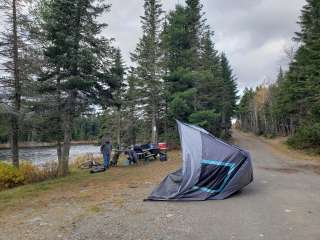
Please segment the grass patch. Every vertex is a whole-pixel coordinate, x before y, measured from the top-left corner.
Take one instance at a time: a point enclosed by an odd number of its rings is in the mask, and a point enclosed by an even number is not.
[[[93,206],[92,206],[89,208],[90,212],[95,213],[97,213],[102,212],[103,208],[97,205]]]
[[[86,206],[89,211],[100,211],[101,209],[95,207],[95,203],[103,202],[107,200],[115,204],[122,205],[125,201],[126,196],[121,196],[121,192],[125,189],[131,189],[133,185],[138,188],[145,184],[151,183],[157,183],[169,172],[176,170],[180,163],[180,154],[176,151],[169,153],[169,161],[164,163],[157,161],[152,162],[148,164],[144,164],[132,166],[120,166],[109,170],[103,173],[95,174],[90,174],[88,170],[81,170],[75,167],[72,167],[69,175],[62,178],[58,178],[37,183],[30,184],[6,190],[0,192],[0,215],[11,211],[20,210],[26,208],[46,208],[49,204],[57,202],[65,203],[66,202],[77,202],[85,205],[90,204],[94,207]]]
[[[10,206],[14,206],[22,200],[26,201],[31,198],[37,197],[41,194],[57,188],[61,188],[62,189],[67,187],[71,188],[73,184],[81,182],[92,176],[86,171],[81,171],[77,169],[73,169],[67,177],[53,179],[37,183],[30,184],[6,190],[0,192],[0,211]]]

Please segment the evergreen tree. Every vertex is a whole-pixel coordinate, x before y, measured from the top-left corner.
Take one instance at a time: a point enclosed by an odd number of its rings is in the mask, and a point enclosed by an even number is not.
[[[19,167],[19,148],[18,143],[21,132],[22,109],[23,105],[21,97],[26,96],[28,87],[27,86],[31,73],[30,74],[31,67],[29,46],[28,46],[27,42],[29,34],[25,25],[29,21],[28,14],[25,14],[27,7],[27,1],[21,0],[6,0],[0,2],[0,10],[3,10],[5,20],[4,29],[1,33],[0,44],[0,57],[2,57],[1,65],[1,69],[5,74],[0,80],[0,85],[2,89],[2,93],[4,96],[3,101],[8,105],[11,110],[7,113],[10,119],[10,137],[12,157],[13,166]]]
[[[159,107],[160,103],[159,94],[162,88],[161,73],[161,63],[160,36],[160,30],[163,11],[159,0],[145,0],[144,5],[144,16],[141,17],[143,35],[138,44],[135,51],[132,55],[132,59],[137,65],[137,72],[138,76],[141,80],[141,86],[144,90],[144,95],[145,111],[148,117],[151,121],[151,142],[155,143],[157,142],[158,134],[157,128]]]
[[[117,136],[117,145],[120,149],[121,143],[121,132],[122,124],[121,126],[122,118],[122,113],[121,113],[123,108],[124,94],[126,85],[124,82],[125,72],[125,68],[122,57],[120,49],[116,49],[114,54],[114,58],[113,65],[110,72],[111,72],[111,76],[112,80],[116,85],[115,89],[114,90],[114,97],[113,97],[116,110],[116,116],[117,122],[116,126]]]
[[[293,61],[290,66],[286,79],[282,85],[282,90],[286,89],[286,92],[282,94],[283,100],[286,104],[284,106],[290,115],[291,124],[299,128],[296,139],[299,139],[297,145],[300,143],[309,141],[312,147],[316,141],[320,142],[320,136],[314,135],[311,137],[311,132],[317,132],[320,128],[320,78],[319,79],[320,71],[320,2],[316,0],[307,0],[307,4],[303,8],[299,23],[301,27],[301,31],[296,34],[296,39],[301,45],[297,52]],[[308,140],[302,135],[308,135],[309,140]],[[307,126],[314,126],[309,129]]]
[[[234,113],[236,100],[236,89],[235,80],[230,66],[224,55],[224,62],[220,61],[220,56],[215,48],[212,39],[213,33],[205,23],[202,12],[202,6],[199,0],[186,0],[186,7],[177,5],[175,11],[171,11],[167,17],[167,21],[162,36],[162,45],[164,49],[164,56],[166,65],[167,73],[165,77],[169,116],[171,128],[175,125],[173,120],[177,118],[183,121],[188,121],[205,127],[213,132],[216,136],[228,136],[228,131],[231,126],[231,118]],[[222,135],[222,128],[224,132]]]
[[[232,69],[226,56],[223,52],[221,58],[221,70],[223,83],[222,100],[221,98],[222,108],[221,115],[222,119],[222,123],[223,135],[226,137],[230,136],[229,129],[230,131],[231,125],[231,119],[235,114],[236,109],[237,105],[238,96],[237,95],[237,87],[236,80],[232,72]]]
[[[163,50],[166,56],[166,62],[167,66],[166,67],[170,72],[174,72],[179,68],[188,68],[189,64],[189,60],[188,56],[187,51],[190,47],[189,46],[187,27],[187,18],[186,11],[185,7],[181,6],[182,5],[177,5],[174,11],[170,12],[167,17],[167,25],[162,33],[162,44]]]
[[[201,68],[204,70],[211,70],[217,76],[221,74],[221,70],[219,68],[220,62],[220,58],[218,52],[215,48],[214,44],[212,40],[213,33],[211,30],[207,30],[203,35],[201,41],[201,52],[200,56]]]
[[[107,25],[98,23],[97,18],[104,12],[108,10],[110,6],[100,1],[90,0],[76,0],[64,1],[60,0],[50,1],[45,1],[42,10],[42,28],[45,33],[45,39],[46,45],[44,53],[47,61],[47,66],[44,66],[45,74],[41,79],[43,86],[43,94],[48,94],[57,96],[57,110],[61,113],[58,117],[58,124],[63,133],[63,137],[57,140],[63,139],[63,145],[61,149],[58,146],[59,174],[65,176],[68,172],[68,165],[72,128],[73,121],[77,115],[83,111],[90,103],[86,97],[103,96],[106,98],[110,98],[110,88],[107,86],[112,86],[106,64],[110,58],[109,40],[99,36],[102,30]]]
[[[200,66],[199,57],[200,42],[204,25],[205,21],[206,20],[202,18],[203,12],[202,14],[202,9],[203,7],[199,0],[186,0],[186,14],[187,19],[186,23],[187,29],[187,37],[189,45],[188,50],[189,54],[188,58],[190,62],[190,65],[191,69],[196,69]]]
[[[138,119],[137,113],[138,109],[139,98],[138,83],[138,77],[136,76],[136,72],[134,68],[131,68],[127,81],[128,88],[125,95],[125,99],[127,116],[127,125],[126,132],[128,133],[127,142],[130,145],[135,145],[137,137],[138,129],[137,123]]]
[[[198,88],[199,102],[202,110],[213,110],[219,113],[222,111],[222,103],[224,86],[222,85],[224,84],[222,76],[222,67],[220,63],[220,57],[217,50],[215,50],[212,40],[213,33],[209,30],[202,36],[201,47],[201,69],[203,77],[199,77],[199,83],[197,87]]]

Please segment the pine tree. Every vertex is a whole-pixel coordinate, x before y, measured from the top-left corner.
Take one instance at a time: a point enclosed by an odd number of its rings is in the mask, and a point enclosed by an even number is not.
[[[106,66],[110,58],[109,40],[99,36],[102,30],[107,25],[98,23],[97,18],[104,12],[108,10],[110,6],[103,3],[92,0],[75,0],[65,1],[61,0],[51,1],[44,1],[44,6],[42,9],[42,28],[45,33],[45,42],[46,44],[44,54],[48,64],[44,67],[45,73],[41,80],[43,84],[43,94],[48,94],[57,96],[57,106],[60,113],[58,121],[63,133],[63,143],[61,151],[58,146],[59,174],[63,176],[68,173],[68,165],[73,121],[77,115],[84,111],[90,102],[88,97],[99,96],[100,100],[107,102],[111,96],[109,87],[112,83]]]
[[[195,0],[186,0],[186,6],[177,5],[175,11],[171,11],[167,17],[167,21],[162,34],[162,43],[167,72],[165,77],[168,107],[169,107],[169,125],[174,126],[173,119],[177,118],[183,121],[190,121],[194,123],[205,127],[210,130],[215,134],[219,136],[223,135],[227,136],[227,132],[231,126],[231,118],[234,113],[235,105],[236,100],[233,99],[233,94],[236,88],[234,77],[226,75],[229,71],[232,76],[232,71],[228,62],[221,63],[219,54],[215,48],[212,40],[213,34],[203,17],[201,1]],[[224,100],[232,102],[223,103]],[[224,129],[225,134],[222,134],[222,129]]]
[[[122,57],[120,49],[116,49],[114,54],[114,58],[113,65],[110,71],[111,73],[111,77],[113,82],[116,83],[116,87],[114,90],[114,97],[113,97],[116,110],[116,116],[117,122],[116,126],[117,132],[117,145],[120,149],[121,143],[121,133],[122,123],[121,125],[122,119],[122,111],[124,103],[123,104],[124,98],[124,94],[126,85],[124,82],[125,72],[125,68]]]
[[[187,19],[186,23],[187,29],[187,37],[189,44],[189,57],[190,65],[191,69],[196,69],[198,68],[200,63],[199,60],[199,56],[200,42],[204,26],[205,19],[202,18],[203,12],[202,14],[202,9],[203,7],[199,0],[186,0],[186,9]]]
[[[215,48],[214,44],[212,40],[213,33],[211,30],[207,30],[203,35],[201,41],[201,52],[200,56],[201,68],[204,70],[210,70],[218,75],[222,73],[221,72],[219,68],[220,62],[220,58],[218,52]]]
[[[151,142],[156,143],[158,136],[157,126],[158,122],[157,118],[159,110],[159,93],[162,89],[161,72],[160,65],[161,67],[160,30],[163,11],[159,0],[145,0],[144,7],[144,16],[141,17],[143,35],[138,44],[135,51],[132,55],[132,59],[137,65],[137,72],[138,76],[142,81],[141,82],[145,95],[145,111],[151,121]]]
[[[212,40],[213,33],[209,30],[203,34],[201,41],[201,53],[200,57],[201,61],[201,67],[202,75],[205,76],[199,83],[198,90],[200,104],[205,110],[211,109],[221,113],[222,106],[223,92],[224,87],[223,84],[224,84],[222,76],[222,67],[220,63],[220,57],[217,50],[215,49],[214,44]]]
[[[127,115],[128,125],[127,131],[128,133],[128,144],[131,145],[135,145],[136,143],[138,129],[137,128],[137,119],[138,119],[137,115],[139,98],[139,94],[138,89],[137,90],[139,80],[137,76],[136,75],[136,70],[132,67],[129,72],[129,77],[128,75],[127,82],[128,88],[125,95],[125,99]]]
[[[221,55],[221,68],[223,84],[222,101],[221,100],[222,106],[222,113],[221,111],[222,123],[223,135],[226,137],[230,136],[229,129],[230,131],[231,125],[231,119],[235,114],[236,109],[237,105],[238,96],[237,95],[237,87],[236,80],[233,74],[232,69],[226,56],[223,52]]]
[[[27,8],[27,1],[19,0],[5,0],[0,2],[0,10],[3,10],[6,25],[4,24],[5,28],[1,34],[0,43],[0,55],[3,60],[1,63],[1,69],[6,75],[0,79],[0,85],[3,90],[3,94],[5,95],[4,100],[11,110],[9,114],[10,122],[10,128],[12,160],[14,166],[19,167],[19,137],[21,134],[21,126],[22,96],[27,94],[27,83],[30,79],[30,74],[29,70],[30,66],[29,56],[30,56],[27,40],[28,32],[24,23],[28,21],[27,14],[24,13]]]
[[[309,142],[312,147],[314,145],[313,141],[315,140],[319,142],[320,136],[315,134],[320,127],[320,77],[319,79],[320,71],[320,2],[316,0],[307,0],[306,4],[303,8],[299,23],[301,27],[301,31],[297,33],[295,40],[299,42],[300,46],[291,64],[285,80],[281,85],[282,94],[283,110],[289,114],[290,118],[290,126],[294,133],[298,127],[297,136],[293,138],[294,145],[305,144]]]

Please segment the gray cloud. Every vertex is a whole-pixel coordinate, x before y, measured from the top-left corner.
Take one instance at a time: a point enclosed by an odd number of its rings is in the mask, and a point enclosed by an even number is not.
[[[254,87],[266,80],[273,80],[278,70],[280,65],[287,65],[287,60],[284,52],[284,48],[291,46],[294,33],[299,29],[297,23],[301,9],[306,0],[202,0],[207,19],[212,28],[215,32],[215,40],[217,49],[226,52],[229,58],[231,64],[238,79],[239,88],[243,90],[246,86],[250,87]],[[108,0],[112,5],[111,12],[101,17],[101,21],[105,22],[109,24],[108,28],[103,31],[104,36],[116,38],[115,45],[121,48],[125,59],[128,65],[130,65],[130,54],[134,49],[141,34],[141,30],[140,17],[143,13],[143,0]],[[174,9],[175,4],[184,2],[184,0],[162,0],[164,10],[169,10]],[[4,19],[0,17],[0,22]]]
[[[292,45],[292,39],[294,32],[298,30],[297,23],[301,8],[305,4],[305,0],[207,0],[203,0],[204,9],[208,21],[215,33],[215,37],[216,47],[221,51],[226,52],[234,69],[234,72],[238,79],[239,88],[242,90],[247,86],[254,87],[266,80],[273,80],[280,66],[287,63],[284,51],[285,48]],[[126,61],[130,64],[129,52],[133,51],[141,33],[139,16],[143,13],[143,0],[132,0],[128,1],[118,0],[109,0],[112,5],[111,11],[104,19],[109,23],[109,27],[104,33],[108,36],[116,38],[116,45],[122,48]],[[184,2],[185,1],[163,0],[163,5],[165,10],[169,10],[174,8],[175,4]]]

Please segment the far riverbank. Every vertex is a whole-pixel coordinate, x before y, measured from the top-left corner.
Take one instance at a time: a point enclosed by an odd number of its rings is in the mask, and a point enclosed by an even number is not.
[[[49,143],[45,142],[21,142],[23,143],[19,143],[19,147],[22,148],[28,149],[29,148],[41,148],[54,147],[58,146],[56,142]],[[72,140],[71,145],[77,146],[75,145],[97,145],[97,141],[73,141]],[[6,143],[4,144],[0,144],[0,150],[3,150],[10,149],[10,143]]]

